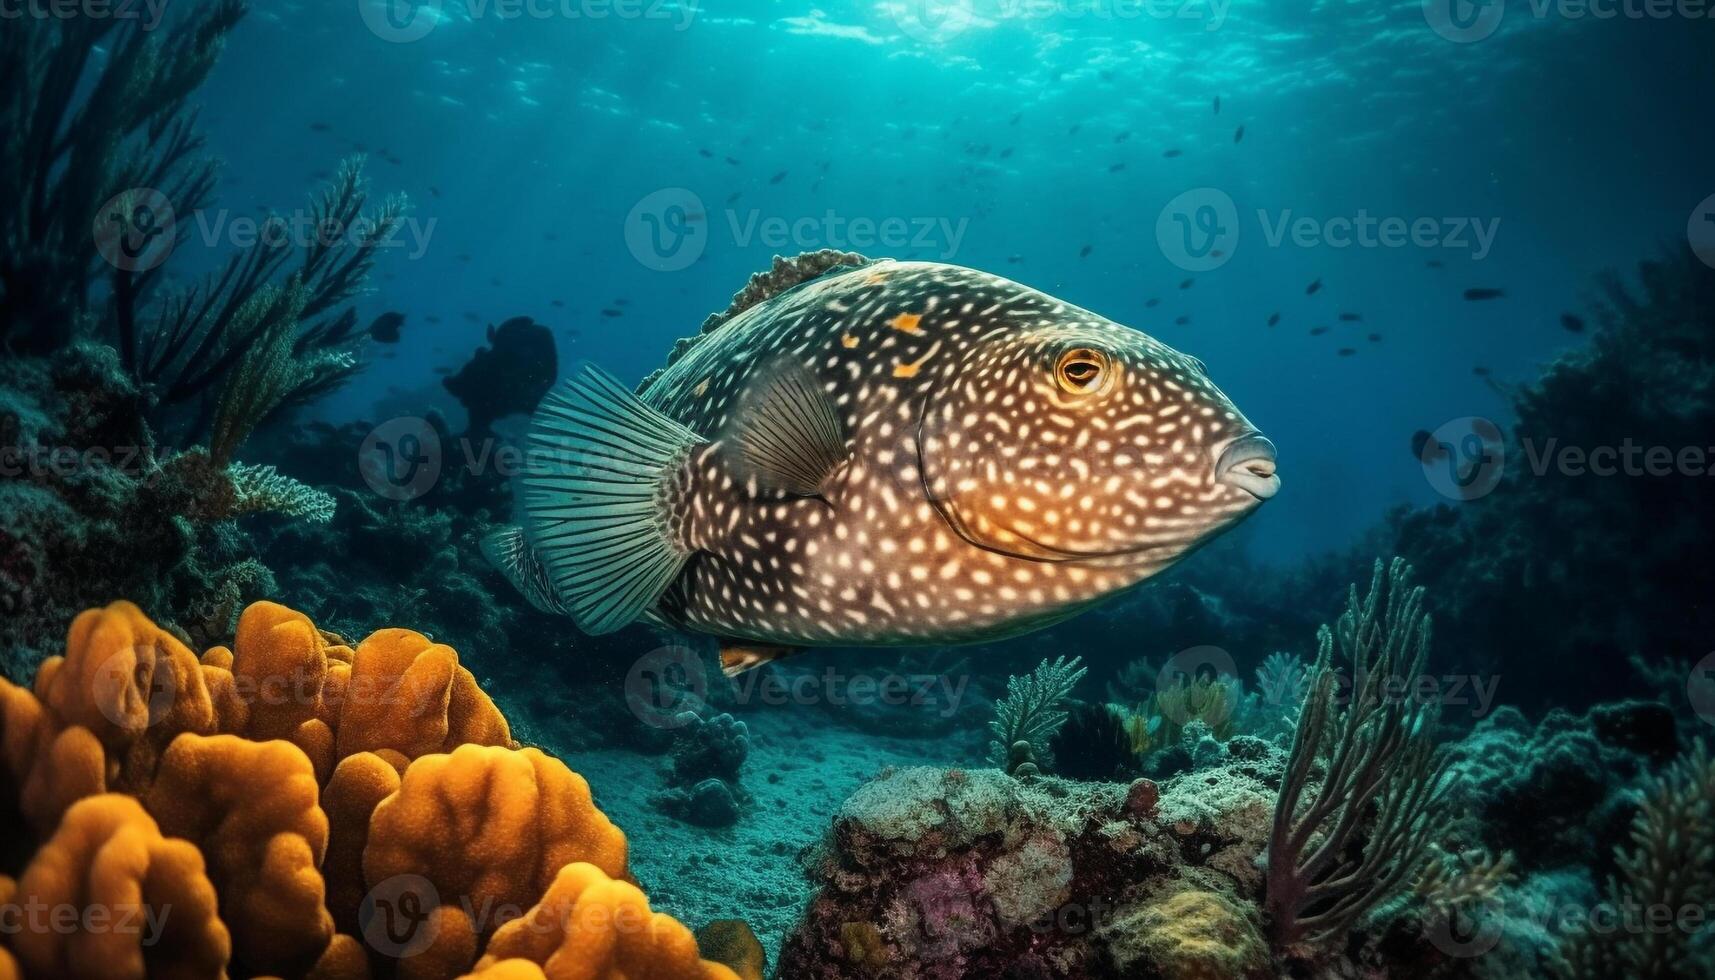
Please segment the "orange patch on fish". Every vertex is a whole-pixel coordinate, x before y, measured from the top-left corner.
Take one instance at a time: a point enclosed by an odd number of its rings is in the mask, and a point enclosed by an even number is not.
[[[920,324],[922,315],[910,313],[901,313],[888,322],[890,326],[905,333],[916,335],[921,333]]]
[[[700,397],[706,394],[710,384],[710,380],[705,378],[696,385],[693,390],[694,395]]]
[[[903,379],[915,377],[921,368],[939,349],[940,343],[938,340],[920,357],[916,361],[896,363],[892,370],[892,377]]]
[[[845,334],[841,336],[840,341],[843,347],[848,349],[855,348],[858,344],[858,338],[850,334]]]

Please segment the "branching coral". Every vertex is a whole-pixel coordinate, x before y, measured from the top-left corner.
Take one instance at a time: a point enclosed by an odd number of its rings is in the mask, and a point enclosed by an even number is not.
[[[1360,601],[1355,586],[1334,629],[1321,629],[1318,654],[1275,810],[1268,850],[1266,909],[1272,939],[1278,949],[1320,945],[1338,939],[1380,903],[1419,879],[1438,831],[1448,818],[1446,767],[1428,737],[1434,714],[1428,701],[1412,698],[1402,681],[1421,676],[1430,640],[1430,621],[1423,607],[1423,589],[1410,586],[1410,569],[1397,558],[1386,570],[1378,560],[1367,596]],[[1342,696],[1340,666],[1334,662],[1336,647],[1351,673],[1349,691]]]
[[[1618,874],[1608,882],[1606,904],[1619,928],[1590,928],[1569,940],[1558,962],[1559,972],[1569,980],[1593,980],[1621,976],[1643,980],[1677,980],[1708,976],[1715,967],[1715,949],[1697,942],[1700,932],[1706,937],[1705,913],[1715,902],[1715,780],[1715,761],[1701,740],[1654,783],[1631,826],[1631,848],[1618,848]]]
[[[186,101],[211,70],[227,35],[245,13],[239,0],[217,0],[173,32],[152,32],[131,17],[16,17],[0,39],[0,181],[0,197],[9,203],[0,213],[0,341],[40,352],[64,344],[89,307],[88,288],[103,271],[90,233],[103,203],[126,188],[156,188],[186,214],[206,204],[214,185],[213,165],[193,159],[201,147]],[[155,271],[121,272],[115,283],[116,300],[148,288]]]
[[[127,602],[81,615],[70,632],[65,655],[42,663],[32,692],[0,681],[0,808],[27,817],[13,846],[40,845],[16,882],[0,876],[0,897],[76,910],[80,916],[173,910],[143,921],[155,930],[64,929],[27,921],[5,938],[16,963],[27,978],[259,975],[358,980],[379,973],[400,978],[450,978],[471,970],[509,916],[532,908],[532,924],[558,928],[547,947],[523,927],[508,929],[484,969],[607,978],[646,976],[734,979],[732,971],[700,959],[689,929],[653,912],[627,876],[625,836],[596,808],[584,779],[538,750],[514,747],[505,720],[451,651],[407,630],[383,630],[352,648],[286,607],[261,602],[244,611],[232,649],[213,647],[199,658]],[[435,897],[418,920],[396,901],[419,882]],[[401,911],[416,942],[402,942],[382,921]]]
[[[189,234],[189,216],[207,204],[214,185],[213,164],[195,158],[202,146],[186,101],[208,75],[228,34],[247,11],[241,0],[220,0],[169,32],[154,32],[127,18],[23,18],[7,33],[0,51],[8,97],[0,107],[0,129],[6,141],[0,161],[0,191],[17,204],[0,221],[0,337],[41,353],[62,345],[87,324],[112,341],[127,372],[152,396],[155,422],[222,390],[212,455],[223,464],[246,433],[280,405],[325,391],[355,370],[355,314],[330,312],[358,292],[383,242],[403,218],[405,199],[394,197],[366,216],[367,193],[357,160],[348,161],[309,207],[311,240],[296,244],[278,222],[201,285],[152,300],[166,250]],[[160,260],[103,264],[89,229],[112,226],[160,237]],[[208,422],[206,409],[178,413],[188,442]],[[105,276],[110,280],[97,324],[90,315],[92,287]],[[282,270],[295,255],[301,263],[287,275]],[[162,221],[144,230],[129,226]]]
[[[331,520],[337,505],[331,495],[279,473],[274,466],[234,463],[226,469],[234,490],[233,513],[238,514],[257,512],[273,513],[302,519],[309,522],[325,524]]]
[[[1043,661],[1030,675],[1009,677],[1007,697],[996,704],[997,718],[991,722],[991,760],[1016,775],[1052,763],[1048,741],[1068,717],[1060,706],[1087,672],[1078,656],[1068,660],[1062,656],[1052,661]]]

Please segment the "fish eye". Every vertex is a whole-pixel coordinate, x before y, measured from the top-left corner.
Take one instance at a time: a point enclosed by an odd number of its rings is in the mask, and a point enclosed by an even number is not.
[[[1073,348],[1063,353],[1058,360],[1055,371],[1056,379],[1062,389],[1071,394],[1087,394],[1096,392],[1102,389],[1110,373],[1108,357],[1102,352],[1088,348]]]

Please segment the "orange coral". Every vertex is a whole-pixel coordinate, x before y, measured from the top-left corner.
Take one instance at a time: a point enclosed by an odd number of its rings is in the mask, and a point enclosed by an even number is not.
[[[302,751],[283,741],[255,742],[229,735],[201,736],[186,734],[174,740],[162,760],[160,775],[143,800],[166,834],[190,840],[210,856],[210,873],[222,896],[222,909],[233,926],[236,958],[259,972],[300,973],[313,964],[333,934],[332,918],[323,905],[324,882],[318,870],[327,845],[328,821],[319,804],[313,769]]]
[[[473,977],[484,980],[620,980],[630,977],[649,977],[655,980],[740,980],[730,968],[700,959],[696,940],[688,928],[668,916],[652,912],[644,894],[629,882],[615,881],[598,866],[576,862],[563,867],[538,904],[496,931]]]
[[[174,906],[155,944],[96,930],[22,929],[0,951],[0,977],[224,977],[229,958],[247,974],[269,973],[320,980],[367,980],[374,968],[403,980],[454,977],[483,959],[485,976],[692,977],[731,980],[733,971],[698,959],[697,941],[683,925],[653,912],[626,876],[626,838],[597,808],[583,778],[539,750],[515,748],[507,722],[451,649],[405,629],[384,629],[353,647],[286,607],[260,602],[243,612],[233,644],[196,655],[127,602],[81,614],[70,629],[66,654],[43,662],[31,691],[0,681],[0,780],[42,845],[18,882],[0,876],[0,902],[38,901],[74,909]],[[519,930],[496,926],[534,903],[538,917],[558,906],[636,916],[637,931],[569,919],[538,962],[522,959]],[[404,924],[422,940],[405,944],[388,927]]]
[[[626,842],[623,834],[594,805],[587,782],[562,763],[534,749],[511,750],[465,744],[448,754],[422,756],[408,767],[397,791],[379,803],[372,814],[363,860],[364,877],[372,887],[397,875],[422,875],[441,897],[459,896],[466,909],[523,909],[545,890],[561,867],[575,861],[593,864],[614,878],[626,874]],[[496,923],[478,924],[477,933],[490,932]]]
[[[38,851],[24,873],[10,904],[27,917],[15,933],[14,948],[28,975],[73,979],[89,977],[113,980],[151,976],[207,977],[221,975],[231,947],[227,929],[216,913],[216,891],[204,873],[203,855],[192,843],[164,838],[154,822],[133,797],[106,793],[81,800],[68,808],[54,836]]]
[[[455,650],[407,629],[383,629],[363,641],[354,653],[346,694],[347,705],[341,713],[338,728],[338,754],[343,757],[358,751],[391,749],[411,760],[428,753],[447,752],[462,744],[510,745],[508,724],[466,668],[461,667]]]

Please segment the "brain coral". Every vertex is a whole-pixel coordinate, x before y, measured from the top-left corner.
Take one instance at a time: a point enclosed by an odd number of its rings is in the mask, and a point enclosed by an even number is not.
[[[484,977],[677,978],[736,980],[739,974],[701,958],[691,930],[650,908],[627,874],[625,836],[595,806],[584,779],[548,754],[513,744],[506,720],[450,648],[405,629],[383,629],[353,647],[284,606],[258,602],[243,613],[231,648],[214,647],[199,658],[130,603],[118,602],[75,619],[63,654],[42,662],[31,690],[0,680],[0,899],[12,927],[0,938],[0,978],[221,978],[231,975],[353,980],[375,976],[449,978],[477,971]]]

